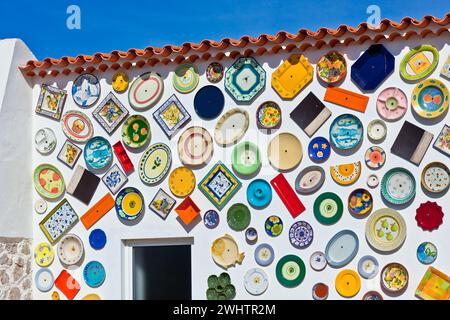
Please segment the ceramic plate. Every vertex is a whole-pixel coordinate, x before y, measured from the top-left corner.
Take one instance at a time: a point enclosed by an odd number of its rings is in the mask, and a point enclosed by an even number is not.
[[[192,119],[189,113],[182,104],[174,94],[168,99],[153,113],[153,117],[162,129],[170,140],[178,131],[182,127]]]
[[[33,176],[33,180],[35,188],[39,195],[47,199],[55,199],[60,197],[64,193],[65,189],[65,184],[64,179],[60,171],[54,166],[50,164],[40,164],[34,171]]]
[[[310,257],[310,265],[313,270],[317,271],[321,271],[325,269],[327,265],[328,264],[324,253],[320,251],[315,251]]]
[[[300,249],[304,249],[308,247],[312,243],[314,236],[313,230],[310,224],[304,221],[296,221],[291,227],[289,231],[289,238],[290,242],[295,248]]]
[[[213,154],[214,149],[212,137],[206,129],[202,127],[196,126],[188,128],[180,135],[178,142],[178,151],[179,157],[182,162],[187,165],[194,166],[198,166],[203,165],[208,163],[211,158]]]
[[[223,65],[217,62],[211,62],[206,69],[206,76],[209,82],[216,83],[221,81],[223,77],[224,73],[224,69]]]
[[[369,292],[365,293],[362,299],[363,300],[373,300],[378,301],[383,300],[383,298],[381,294],[376,291],[367,291]]]
[[[145,145],[150,139],[151,135],[150,130],[150,126],[148,120],[144,117],[140,115],[133,115],[128,118],[125,122],[122,127],[122,139],[125,144],[126,145],[131,148],[139,148]]]
[[[256,229],[252,227],[248,227],[245,232],[245,236],[247,243],[251,244],[255,244],[257,242],[258,238],[258,233]]]
[[[308,154],[311,160],[315,162],[321,162],[326,161],[329,157],[331,153],[331,148],[330,144],[326,138],[322,137],[314,137],[310,142],[308,146]]]
[[[323,283],[316,283],[313,287],[312,291],[312,295],[314,300],[326,300],[328,297],[329,289],[327,285]]]
[[[96,250],[98,250],[102,249],[105,245],[107,241],[107,239],[106,235],[104,231],[100,229],[95,229],[90,233],[89,238],[89,242],[92,248]]]
[[[122,121],[128,117],[129,113],[128,109],[126,108],[112,92],[110,92],[95,109],[92,114],[95,119],[103,128],[109,135],[113,134],[122,122]]]
[[[157,143],[150,146],[144,153],[141,158],[139,162],[139,177],[144,183],[153,184],[157,183],[163,179],[167,174],[170,168],[172,160],[170,148],[166,145],[162,143]]]
[[[357,181],[360,176],[361,172],[361,164],[358,160],[358,162],[343,164],[330,167],[330,172],[333,179],[336,183],[343,185],[348,185],[352,184]]]
[[[381,183],[381,192],[385,200],[390,203],[398,205],[407,203],[414,198],[416,191],[416,184],[415,179],[412,173],[405,169],[401,167],[397,167],[389,170],[383,177]]]
[[[330,225],[335,223],[340,220],[343,212],[343,205],[342,201],[337,194],[330,192],[325,192],[320,195],[314,202],[314,214],[317,220],[321,223],[326,225]]]
[[[407,269],[402,265],[398,263],[390,263],[383,267],[381,274],[381,286],[384,291],[393,295],[400,294],[406,290],[409,281],[409,277]]]
[[[259,245],[258,246],[255,250],[255,261],[261,266],[266,266],[270,265],[273,261],[275,257],[273,248],[268,244],[264,243]]]
[[[275,237],[280,235],[283,229],[283,222],[280,217],[273,215],[267,218],[265,222],[265,230],[268,235],[272,237]]]
[[[435,141],[433,145],[434,148],[440,152],[448,157],[450,157],[450,126],[446,125],[444,125],[441,131]]]
[[[34,256],[36,264],[41,267],[47,267],[52,264],[52,263],[54,259],[54,252],[53,248],[50,244],[46,242],[41,242],[43,243],[38,244],[35,249],[34,252]]]
[[[42,292],[46,292],[50,291],[54,284],[54,278],[52,272],[47,268],[41,268],[36,272],[35,277],[35,284],[37,289]]]
[[[220,221],[220,217],[216,210],[208,210],[204,215],[203,220],[206,227],[210,229],[217,227]]]
[[[84,158],[86,163],[88,167],[92,169],[99,170],[104,168],[108,166],[112,161],[112,148],[109,141],[102,137],[98,136],[90,139],[86,144],[84,148]]]
[[[342,54],[336,51],[330,51],[330,52],[320,57],[316,65],[317,76],[324,82],[329,84],[333,84],[341,81],[345,77],[347,69],[346,61]]]
[[[450,297],[450,292],[448,289],[450,285],[450,277],[433,267],[429,267],[422,278],[415,292],[415,296],[421,299],[426,300],[437,300],[448,301]]]
[[[178,92],[186,94],[193,91],[197,86],[199,82],[199,75],[197,67],[189,63],[185,63],[178,66],[173,75],[172,82],[173,86]]]
[[[82,74],[75,79],[72,86],[72,96],[75,103],[79,106],[83,108],[88,108],[95,104],[100,96],[101,91],[101,87],[97,78],[92,74]]]
[[[266,181],[262,179],[256,179],[249,184],[247,188],[247,200],[252,207],[257,208],[263,208],[267,206],[271,202],[272,198],[272,190],[270,184]]]
[[[325,253],[326,258],[329,265],[335,268],[340,268],[348,264],[356,255],[358,251],[359,247],[359,241],[357,235],[353,231],[349,230],[342,230],[333,236],[329,241],[326,246]]]
[[[133,187],[126,187],[120,191],[116,197],[115,206],[116,212],[119,218],[124,220],[131,221],[136,219],[145,211],[144,199],[140,191]]]
[[[286,255],[279,260],[276,267],[276,275],[278,280],[283,286],[288,287],[296,287],[302,282],[305,277],[306,273],[306,268],[304,263],[300,257],[293,255]]]
[[[160,99],[164,90],[164,84],[162,78],[156,73],[152,72],[148,72],[141,75],[133,81],[128,92],[128,99],[131,107],[138,111],[143,111],[148,109],[154,106]]]
[[[64,133],[69,139],[73,141],[82,143],[88,141],[93,135],[94,131],[92,123],[90,119],[83,113],[75,110],[71,110],[66,112],[63,116],[61,120],[62,129]]]
[[[270,164],[277,170],[285,171],[290,170],[294,168],[301,162],[303,154],[302,150],[302,146],[300,140],[293,134],[287,132],[279,134],[273,138],[270,142],[268,146],[267,153]]]
[[[220,145],[225,146],[229,145],[234,144],[242,138],[246,132],[249,126],[249,117],[248,112],[239,108],[235,108],[230,110],[221,116],[218,121],[215,127],[214,132],[214,138],[216,142]]]
[[[341,150],[347,150],[352,149],[358,146],[361,142],[363,138],[363,126],[360,120],[356,116],[349,114],[344,114],[337,117],[331,124],[329,133],[330,135],[330,140],[334,147]]]
[[[84,248],[82,240],[74,234],[67,234],[61,238],[58,244],[58,256],[60,260],[63,265],[74,265],[78,263],[82,259],[84,252]]]
[[[321,188],[325,180],[325,173],[323,169],[319,166],[309,166],[302,170],[298,175],[295,181],[295,189],[297,193],[302,194],[311,194],[315,192]]]
[[[439,54],[436,48],[430,45],[421,45],[414,48],[405,55],[401,61],[400,66],[400,73],[403,79],[411,81],[419,80],[429,75],[436,67],[438,63],[439,59]]]
[[[411,103],[412,107],[417,114],[423,118],[432,119],[440,117],[445,113],[448,108],[449,104],[449,92],[445,84],[440,81],[436,79],[427,79],[417,84],[412,93],[411,98]]]
[[[422,172],[421,177],[421,182],[423,187],[428,191],[434,193],[442,193],[449,188],[450,180],[450,171],[448,167],[444,164],[440,162],[431,162],[425,166]]]
[[[351,214],[358,216],[363,216],[368,215],[371,211],[373,207],[373,198],[369,191],[365,189],[360,188],[351,192],[348,198],[348,208]]]
[[[233,266],[237,263],[241,264],[245,257],[245,253],[239,253],[239,249],[237,244],[233,237],[227,234],[215,240],[212,245],[211,250],[212,255],[214,262],[220,266],[224,267],[226,269]]]
[[[171,173],[169,177],[169,187],[171,191],[175,196],[180,197],[185,197],[193,192],[195,187],[196,179],[194,174],[192,170],[186,167],[179,167],[174,169]]]
[[[244,276],[244,284],[245,288],[250,294],[255,295],[259,295],[263,294],[266,290],[268,286],[268,278],[266,273],[260,268],[253,268],[249,270],[248,270]]]
[[[313,68],[306,57],[301,54],[293,54],[281,64],[279,68],[272,73],[272,81],[271,81],[273,89],[284,99],[292,99],[312,81],[314,69]]]
[[[367,132],[369,139],[370,139],[374,142],[379,142],[385,139],[385,138],[387,134],[387,128],[386,124],[383,120],[379,119],[376,119],[369,122]]]
[[[443,221],[444,214],[441,206],[440,206],[435,202],[428,201],[421,204],[416,210],[416,214],[415,219],[418,226],[427,231],[432,231],[439,228]]]
[[[218,87],[211,85],[207,85],[198,90],[195,96],[194,101],[194,109],[197,114],[201,119],[206,120],[211,120],[217,118],[221,113],[224,107],[225,100],[222,91]]]
[[[49,128],[42,128],[37,131],[34,138],[35,143],[35,147],[38,152],[45,155],[49,154],[55,149],[57,142],[57,140],[55,134],[53,130]]]
[[[365,235],[368,242],[372,247],[381,252],[392,252],[399,248],[403,243],[406,237],[406,224],[404,218],[395,210],[388,208],[380,209],[372,213],[367,220],[365,230]]]
[[[264,70],[253,57],[240,57],[234,62],[232,66],[227,69],[225,73],[225,88],[230,95],[237,101],[246,102],[250,101],[265,88],[266,74]]]
[[[102,285],[106,277],[106,273],[104,268],[102,264],[100,262],[96,261],[89,261],[91,262],[87,263],[83,271],[83,276],[86,283],[89,287],[96,288]]]
[[[377,169],[381,168],[384,164],[386,160],[386,154],[385,152],[381,147],[377,146],[373,146],[369,148],[368,148],[365,153],[365,162],[368,167],[372,169]]]
[[[438,252],[436,247],[433,243],[429,242],[422,242],[418,247],[416,252],[418,260],[422,263],[425,264],[430,264],[434,262],[436,260]]]
[[[378,186],[379,182],[379,179],[377,175],[375,174],[370,174],[368,177],[366,182],[367,184],[370,188],[374,188]]]
[[[282,117],[282,113],[280,108],[278,104],[272,101],[266,101],[259,106],[256,112],[256,116],[257,126],[262,129],[267,129],[267,130],[279,128],[281,125]]]
[[[231,158],[232,162],[233,169],[239,174],[245,176],[254,174],[258,171],[261,166],[261,161],[259,149],[256,144],[249,141],[245,141],[240,143],[234,147]]]
[[[377,260],[374,256],[366,255],[361,258],[358,263],[358,271],[361,276],[366,279],[371,279],[375,277],[378,273],[379,269],[379,265]]]
[[[242,231],[246,229],[249,225],[250,224],[251,216],[250,211],[246,205],[241,203],[236,203],[231,206],[228,210],[227,215],[227,222],[230,228],[235,231]]]
[[[118,71],[113,75],[112,79],[111,84],[115,92],[120,93],[122,93],[126,91],[128,87],[129,83],[129,79],[128,75],[124,72],[122,71]]]
[[[39,214],[41,214],[45,213],[47,209],[47,205],[46,201],[42,199],[37,199],[34,206],[35,211]]]
[[[401,89],[394,87],[390,87],[383,90],[378,96],[376,105],[378,114],[386,121],[396,121],[403,117],[406,112],[408,108],[408,104],[406,95]]]
[[[349,298],[354,296],[360,291],[361,285],[361,280],[358,274],[352,270],[347,269],[340,271],[336,278],[335,282],[335,286],[337,291],[342,297]]]

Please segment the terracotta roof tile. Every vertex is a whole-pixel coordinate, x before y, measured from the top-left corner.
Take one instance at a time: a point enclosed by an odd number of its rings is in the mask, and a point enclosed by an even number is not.
[[[370,40],[377,42],[387,38],[391,41],[399,37],[407,39],[413,36],[425,37],[431,34],[439,35],[445,32],[449,32],[450,12],[442,18],[426,15],[420,21],[407,16],[398,23],[389,19],[383,19],[378,27],[373,27],[364,22],[355,27],[341,25],[336,29],[320,28],[316,31],[301,29],[295,34],[281,31],[274,35],[262,34],[257,37],[244,36],[239,39],[225,38],[219,41],[205,39],[199,43],[185,42],[181,46],[167,45],[161,48],[149,46],[143,49],[132,48],[127,51],[121,51],[115,50],[109,53],[96,53],[92,55],[80,55],[76,57],[65,56],[59,59],[47,58],[41,61],[28,61],[26,65],[20,67],[24,74],[31,77],[37,75],[43,77],[49,75],[56,76],[61,73],[67,75],[73,72],[77,73],[99,71],[105,71],[110,68],[116,70],[122,67],[128,69],[133,66],[132,62],[136,62],[136,67],[141,68],[147,65],[152,66],[158,63],[167,64],[171,62],[180,63],[186,60],[193,62],[199,59],[207,60],[212,59],[220,60],[227,56],[223,51],[229,51],[229,57],[234,58],[241,54],[248,55],[262,55],[268,52],[276,53],[282,50],[290,52],[298,47],[301,52],[311,47],[320,48],[327,45],[333,47],[342,42],[346,47],[354,42],[361,44]],[[412,30],[405,32],[410,27],[424,29],[419,32]],[[286,44],[284,50],[282,44],[287,41],[301,43],[298,45],[291,43]],[[388,34],[384,34],[388,28],[397,29]],[[426,27],[433,25],[435,31]],[[313,44],[303,40],[313,40]],[[333,39],[323,40],[328,36]],[[435,26],[443,26],[436,30]],[[380,33],[371,37],[372,33]]]

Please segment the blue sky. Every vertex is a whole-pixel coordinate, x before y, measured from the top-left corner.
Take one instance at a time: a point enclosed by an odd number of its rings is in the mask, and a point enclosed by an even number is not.
[[[169,44],[179,45],[186,41],[199,42],[204,39],[220,40],[225,37],[238,38],[244,35],[256,36],[262,33],[273,34],[281,30],[295,32],[301,28],[316,29],[323,26],[333,28],[345,23],[354,26],[368,18],[367,7],[372,4],[380,6],[382,18],[388,18],[398,21],[405,16],[420,18],[427,14],[442,17],[450,8],[445,0],[428,1],[418,0],[315,0],[311,1],[297,0],[270,1],[264,0],[183,0],[149,0],[145,1],[125,0],[108,0],[104,1],[88,0],[45,0],[41,1],[5,0],[0,2],[0,38],[8,38],[17,37],[23,39],[39,60],[48,57],[58,58],[65,55],[91,54],[97,52],[107,52],[116,49],[125,51],[129,48],[143,48],[149,45],[158,46]],[[81,12],[81,29],[68,30],[66,23],[69,16],[65,11],[72,4],[78,5]]]

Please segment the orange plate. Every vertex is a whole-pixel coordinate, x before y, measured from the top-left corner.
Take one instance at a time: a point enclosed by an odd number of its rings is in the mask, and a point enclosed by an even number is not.
[[[114,199],[110,193],[108,193],[101,199],[84,214],[80,219],[87,230],[94,225],[101,218],[114,207],[115,202]]]
[[[80,289],[80,286],[76,279],[73,278],[66,270],[62,270],[60,274],[56,279],[54,283],[57,288],[70,300],[72,300],[76,296]]]
[[[184,223],[186,225],[190,224],[199,214],[200,210],[197,206],[188,195],[183,201],[175,210],[179,216],[180,218]]]
[[[324,99],[325,101],[340,105],[363,113],[365,112],[369,99],[367,96],[356,93],[351,91],[336,87],[328,87],[325,94]]]

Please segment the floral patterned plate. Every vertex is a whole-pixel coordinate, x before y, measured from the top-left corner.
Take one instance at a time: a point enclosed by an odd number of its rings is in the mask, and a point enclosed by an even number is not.
[[[169,99],[164,102],[153,114],[153,116],[156,121],[170,140],[175,134],[178,130],[191,120],[191,116],[176,96],[172,95]]]
[[[54,166],[50,164],[41,164],[34,170],[33,179],[35,188],[39,195],[47,199],[55,199],[59,197],[64,193],[65,189],[65,184],[64,179],[60,171]]]
[[[268,101],[261,104],[258,108],[256,112],[257,126],[262,129],[275,129],[281,126],[282,117],[282,113],[280,108],[278,104],[272,101]]]
[[[316,69],[317,75],[320,79],[326,83],[331,84],[336,83],[340,81],[345,77],[347,69],[346,61],[342,54],[336,51],[331,51],[326,54],[320,57],[317,63]]]
[[[265,222],[265,230],[268,235],[272,237],[275,237],[280,235],[283,229],[283,222],[280,217],[273,215],[267,218]]]
[[[140,160],[139,165],[139,175],[141,179],[144,183],[153,184],[157,183],[165,177],[169,170],[172,162],[171,153],[170,148],[166,145],[162,143],[157,143],[152,145],[145,151]]]

